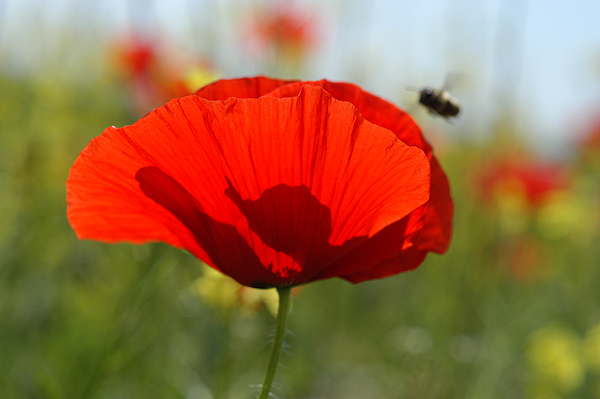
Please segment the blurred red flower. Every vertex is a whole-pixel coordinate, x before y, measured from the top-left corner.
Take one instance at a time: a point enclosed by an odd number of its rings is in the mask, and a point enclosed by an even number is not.
[[[528,206],[535,207],[539,206],[552,194],[569,186],[569,177],[565,167],[557,163],[547,163],[516,158],[503,158],[492,162],[478,177],[477,182],[479,196],[485,201],[490,201],[496,199],[500,196],[520,196]]]
[[[453,208],[447,179],[414,120],[395,106],[351,84],[327,82],[292,82],[261,77],[218,81],[189,96],[172,100],[132,125],[121,128],[110,127],[89,143],[72,166],[67,184],[67,216],[78,237],[110,242],[127,241],[135,244],[158,240],[187,251],[244,285],[261,288],[291,286],[336,276],[355,282],[384,277],[418,267],[429,251],[444,252],[450,242]]]
[[[271,5],[269,9],[258,12],[250,22],[249,31],[246,39],[249,40],[248,45],[259,53],[264,53],[267,49],[272,49],[277,52],[281,52],[288,56],[295,57],[300,57],[315,44],[317,36],[315,18],[304,10],[291,6],[289,2],[279,2]]]
[[[132,78],[147,75],[156,61],[156,52],[154,46],[148,41],[137,38],[133,38],[125,43],[121,43],[116,50],[117,54],[118,68],[126,75]]]
[[[580,142],[580,147],[583,151],[587,151],[591,149],[596,151],[600,150],[600,119],[598,116],[589,126],[585,134],[582,138]]]
[[[578,157],[582,167],[583,166],[597,172],[600,168],[600,157],[598,156],[600,152],[600,115],[594,115],[586,125],[582,133],[584,134],[580,134],[576,143],[578,151]]]
[[[185,73],[186,69],[195,72],[197,76],[199,70],[211,81],[214,74],[211,67],[206,61],[198,62],[185,61],[175,54],[167,54],[161,53],[158,41],[135,35],[118,43],[114,49],[116,69],[130,88],[134,106],[137,113],[144,114],[173,98],[191,95],[200,86],[195,86],[192,90]]]

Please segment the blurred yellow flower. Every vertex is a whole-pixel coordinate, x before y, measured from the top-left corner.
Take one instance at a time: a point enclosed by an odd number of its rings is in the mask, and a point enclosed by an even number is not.
[[[552,195],[551,200],[546,203],[539,209],[536,222],[538,231],[548,239],[571,239],[576,243],[583,243],[588,242],[594,238],[598,232],[600,224],[600,213],[595,199],[585,197],[572,192],[558,191]]]
[[[499,224],[501,231],[506,234],[518,234],[526,231],[530,219],[526,201],[524,196],[516,195],[508,195],[508,191],[496,192],[495,201]]]
[[[593,328],[588,331],[584,340],[583,349],[584,356],[585,360],[591,371],[595,373],[600,374],[600,324]]]
[[[238,308],[247,313],[252,313],[264,306],[274,315],[277,315],[278,301],[277,291],[273,289],[258,289],[242,286],[230,277],[226,276],[210,267],[205,267],[202,276],[195,280],[193,284],[192,289],[203,301],[227,314]]]
[[[546,387],[539,386],[530,391],[527,397],[529,399],[563,399],[563,396]],[[573,399],[575,398],[571,398],[569,399]]]
[[[193,93],[199,89],[219,79],[220,75],[211,68],[207,66],[201,65],[195,65],[189,69],[185,75],[184,82],[187,88]]]
[[[532,376],[533,390],[537,390],[541,387],[552,388],[563,393],[568,393],[576,389],[583,383],[585,376],[585,367],[583,361],[580,338],[570,331],[554,326],[548,326],[534,332],[530,337],[530,344],[527,353],[531,369]]]

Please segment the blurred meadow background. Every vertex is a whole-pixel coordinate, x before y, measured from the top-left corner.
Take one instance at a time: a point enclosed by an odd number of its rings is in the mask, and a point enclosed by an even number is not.
[[[128,125],[173,97],[185,95],[220,77],[264,75],[286,78],[350,81],[401,106],[416,118],[448,173],[456,206],[454,238],[447,255],[430,255],[417,271],[355,285],[334,278],[295,289],[288,342],[291,346],[276,377],[278,398],[319,399],[387,398],[484,399],[517,398],[570,399],[600,398],[600,3],[593,1],[452,0],[412,1],[376,0],[269,1],[265,0],[87,1],[0,0],[0,398],[141,398],[232,399],[254,397],[267,363],[268,335],[273,326],[275,292],[244,289],[216,273],[186,253],[161,244],[113,245],[77,240],[66,219],[65,184],[71,164],[85,145],[107,127]],[[450,122],[432,116],[417,104],[417,94],[406,87],[443,86],[462,102],[462,115]]]

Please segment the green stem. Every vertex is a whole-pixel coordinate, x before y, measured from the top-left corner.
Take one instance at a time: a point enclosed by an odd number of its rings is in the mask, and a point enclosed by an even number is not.
[[[281,288],[277,288],[279,296],[279,304],[273,345],[268,365],[261,389],[258,399],[268,399],[271,389],[273,381],[278,365],[279,358],[285,337],[287,322],[291,305],[291,287],[283,287]]]

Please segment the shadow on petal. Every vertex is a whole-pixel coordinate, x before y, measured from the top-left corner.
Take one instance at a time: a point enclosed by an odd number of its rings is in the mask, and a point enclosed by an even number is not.
[[[273,273],[262,263],[253,249],[235,227],[215,220],[204,212],[200,203],[179,183],[156,167],[151,166],[141,168],[136,174],[135,178],[140,184],[140,188],[144,194],[169,211],[192,232],[197,242],[208,255],[213,263],[224,273],[230,276],[242,284],[257,288],[273,287]]]
[[[200,202],[179,183],[156,167],[142,167],[135,175],[143,193],[173,214],[193,235],[198,244],[208,255],[212,263],[224,273],[245,285],[258,288],[266,288],[301,284],[320,279],[338,276],[355,282],[367,276],[371,278],[391,274],[392,267],[381,265],[387,258],[402,254],[403,236],[406,228],[407,218],[395,223],[371,239],[365,236],[353,237],[338,247],[329,243],[332,226],[332,217],[329,208],[319,202],[306,186],[290,186],[281,184],[265,190],[257,200],[243,199],[229,181],[225,193],[245,217],[251,230],[262,242],[263,248],[253,248],[249,242],[258,242],[242,235],[234,226],[220,222],[205,213]],[[296,264],[296,268],[287,265],[278,254],[285,254]],[[259,250],[264,254],[266,261],[262,261],[257,254]]]
[[[252,231],[259,236],[264,243],[278,252],[284,253],[292,257],[302,268],[302,282],[312,281],[334,262],[367,240],[367,236],[353,237],[346,241],[340,246],[331,245],[332,218],[330,209],[315,197],[307,186],[290,186],[283,184],[264,190],[260,198],[255,200],[243,199],[228,179],[229,186],[225,193],[239,209],[246,218]]]

